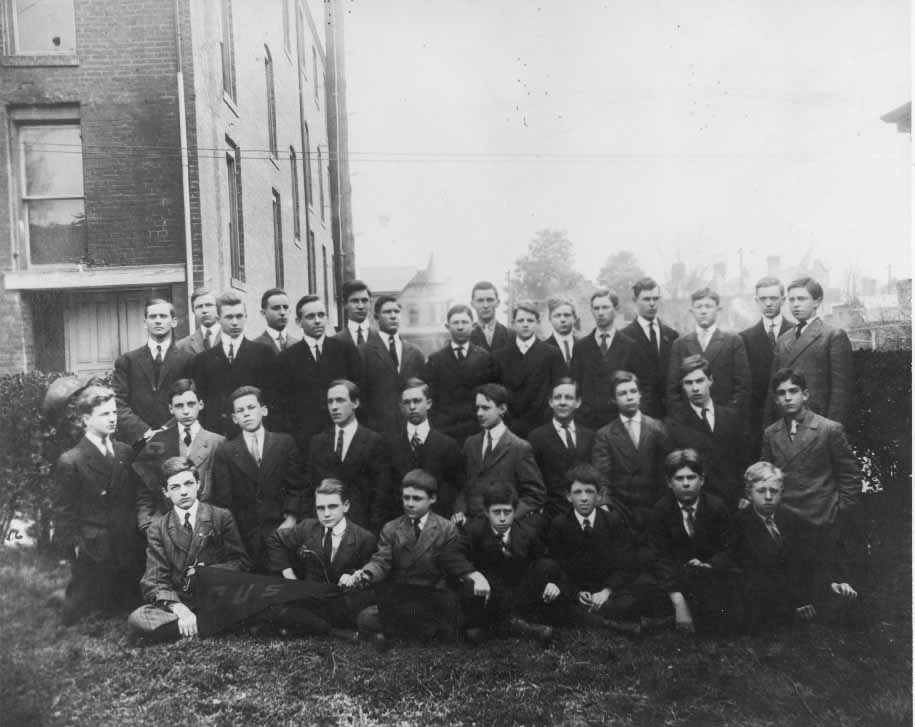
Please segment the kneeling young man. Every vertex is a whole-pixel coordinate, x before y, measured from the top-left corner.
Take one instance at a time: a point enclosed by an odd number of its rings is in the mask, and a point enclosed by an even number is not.
[[[153,520],[147,531],[147,563],[141,586],[146,604],[132,612],[128,618],[128,625],[132,632],[148,639],[158,641],[198,636],[198,629],[194,589],[194,576],[198,567],[219,567],[249,571],[251,563],[245,551],[233,517],[228,510],[198,501],[199,479],[193,464],[183,457],[171,457],[162,464],[164,480],[163,492],[172,506],[169,512]]]

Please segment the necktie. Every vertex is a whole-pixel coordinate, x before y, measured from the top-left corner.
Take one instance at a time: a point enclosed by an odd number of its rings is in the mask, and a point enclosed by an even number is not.
[[[184,429],[185,431],[183,439],[184,445],[188,447],[192,444],[191,426],[185,426]]]
[[[568,340],[566,338],[563,342],[564,352],[564,356],[566,363],[570,363],[569,362],[571,358],[571,353]]]
[[[193,532],[193,527],[190,521],[191,517],[191,513],[186,511],[184,519],[184,528],[189,532]]]
[[[455,354],[458,362],[464,362],[464,355],[463,346],[460,346],[455,349]]]
[[[114,455],[112,447],[110,441],[110,440],[107,436],[102,439],[102,443],[104,447],[105,451],[105,455],[106,459],[110,461],[114,459]]]
[[[411,446],[414,451],[418,450],[422,445],[423,443],[419,436],[417,432],[415,432],[411,438],[410,442]]]
[[[508,535],[497,535],[496,536],[499,540],[500,547],[503,557],[511,557],[511,551],[509,545],[507,541]]]
[[[154,368],[155,372],[156,386],[158,387],[159,382],[161,377],[161,371],[163,362],[162,351],[162,346],[159,344],[157,344],[156,349],[156,355],[154,359]]]
[[[795,334],[796,340],[800,338],[803,330],[807,323],[803,321],[799,321],[796,327]]]
[[[636,447],[638,447],[638,436],[635,429],[635,423],[634,418],[628,418],[626,421],[627,430],[631,440]]]
[[[592,533],[592,527],[590,519],[585,519],[582,524],[582,530],[585,536],[589,537]]]
[[[396,348],[396,344],[394,335],[391,335],[389,339],[389,352],[395,368],[399,370],[399,364],[397,352]]]
[[[484,450],[483,459],[484,463],[488,460],[492,453],[492,449],[493,449],[491,432],[487,430],[486,437],[486,442]]]
[[[280,350],[286,350],[286,339],[283,332],[280,332],[277,337],[278,344]]]
[[[600,337],[600,347],[602,353],[605,357],[607,353],[609,349],[608,342],[609,335],[605,333],[601,333],[599,337]]]
[[[258,444],[258,440],[257,435],[255,435],[249,439],[249,450],[257,465],[260,466],[261,462],[261,458]]]
[[[234,346],[234,342],[230,342],[230,345],[228,353],[228,363],[233,364],[235,356]]]
[[[699,341],[701,349],[703,352],[706,350],[709,340],[709,336],[707,331],[703,331],[699,336]]]
[[[421,533],[420,523],[419,519],[414,519],[412,522],[415,539],[418,543]]]
[[[338,459],[342,462],[343,460],[343,431],[344,430],[340,429],[337,436],[335,449],[335,453]]]
[[[365,341],[362,330],[360,325],[357,329],[357,346],[361,346]]]
[[[793,419],[790,422],[788,429],[789,439],[793,442],[797,434],[797,420]]]
[[[765,524],[768,531],[770,535],[777,544],[781,544],[781,537],[780,532],[774,522],[774,516],[768,516],[765,520]]]
[[[649,338],[653,355],[658,358],[659,352],[658,340],[657,335],[655,331],[655,323],[651,322],[649,325]]]
[[[685,525],[687,533],[691,539],[695,533],[695,506],[691,505],[683,508],[686,517],[685,521]]]
[[[487,326],[483,328],[484,333],[485,341],[486,339],[487,346],[491,347],[494,333],[494,325],[492,326]]]
[[[212,344],[211,338],[212,332],[211,328],[205,328],[205,332],[203,340],[203,346],[204,350],[208,350]]]
[[[323,540],[323,553],[325,564],[329,565],[332,560],[332,528],[326,528]]]
[[[710,432],[714,431],[713,430],[708,415],[708,407],[702,407],[702,419],[706,429]]]
[[[768,338],[771,346],[775,349],[776,344],[775,325],[773,321],[769,327],[768,334]]]
[[[564,431],[565,444],[568,450],[574,451],[575,445],[568,422],[561,425]]]
[[[316,363],[319,363],[321,358],[321,353],[319,345],[316,343],[313,350],[314,355],[314,359]]]

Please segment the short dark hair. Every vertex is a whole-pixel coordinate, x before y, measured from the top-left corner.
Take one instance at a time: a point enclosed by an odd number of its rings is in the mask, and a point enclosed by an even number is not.
[[[640,293],[646,290],[652,290],[656,288],[660,288],[659,284],[652,278],[646,276],[635,282],[632,289],[634,299],[638,298]]]
[[[374,305],[374,312],[375,316],[379,315],[382,308],[385,304],[393,302],[400,306],[398,299],[392,295],[381,295],[375,300]]]
[[[192,379],[186,378],[175,380],[169,387],[168,392],[168,400],[170,404],[174,397],[181,395],[189,391],[193,392],[199,398],[199,394],[195,383]]]
[[[591,295],[589,299],[589,305],[593,305],[594,300],[601,297],[609,297],[611,303],[614,308],[617,308],[619,304],[619,299],[617,295],[606,288],[597,288]]]
[[[243,301],[239,295],[233,291],[225,291],[217,296],[216,301],[217,311],[221,314],[222,307],[243,304]]]
[[[81,415],[86,414],[91,415],[93,410],[98,406],[107,402],[115,398],[115,392],[110,388],[106,386],[96,385],[90,385],[83,390],[76,399],[75,405],[77,413]]]
[[[420,388],[427,399],[430,398],[430,391],[428,383],[419,378],[413,377],[406,380],[401,390],[401,393],[409,389],[416,388]]]
[[[162,487],[165,488],[169,478],[182,472],[191,472],[195,478],[199,481],[199,474],[197,469],[193,462],[185,457],[175,456],[166,459],[161,465],[162,481]]]
[[[757,281],[754,289],[757,293],[760,288],[766,287],[779,286],[781,296],[785,294],[785,287],[777,277],[771,276],[765,276]]]
[[[576,398],[580,398],[581,394],[579,382],[571,377],[565,376],[557,379],[552,383],[550,395],[554,393],[557,386],[564,385],[570,385],[574,386]]]
[[[693,472],[701,477],[704,477],[705,472],[703,463],[697,450],[689,448],[675,450],[668,454],[664,461],[664,468],[667,479],[670,480],[679,469],[686,467],[690,468]]]
[[[602,479],[599,471],[592,465],[585,463],[579,463],[568,470],[563,477],[563,482],[565,490],[570,490],[574,483],[578,482],[600,488]]]
[[[367,284],[363,281],[358,279],[354,279],[343,284],[341,291],[341,296],[344,302],[346,302],[350,296],[354,293],[365,290],[371,298],[372,293]]]
[[[706,298],[712,299],[716,305],[720,305],[720,297],[718,293],[710,287],[706,286],[693,292],[690,297],[691,303],[694,303],[699,300]]]
[[[694,354],[683,359],[680,364],[679,371],[679,381],[695,371],[702,370],[708,378],[712,379],[711,368],[709,361],[699,354]]]
[[[814,279],[810,277],[802,277],[792,281],[788,284],[787,289],[789,291],[794,288],[802,287],[806,289],[813,299],[822,301],[824,294],[822,286]]]
[[[343,502],[349,500],[346,486],[341,480],[334,478],[326,478],[321,480],[320,484],[315,490],[315,495],[319,494],[328,495],[338,494]]]
[[[491,282],[486,280],[477,281],[473,286],[471,293],[471,301],[475,293],[479,290],[487,290],[492,289],[494,292],[497,299],[499,298],[498,290],[495,285]]]
[[[454,305],[453,305],[447,310],[446,317],[446,322],[450,322],[452,316],[458,313],[466,313],[473,322],[474,316],[472,308],[465,304],[459,303]]]
[[[425,470],[421,469],[414,469],[407,472],[404,476],[401,485],[401,490],[407,487],[421,490],[425,492],[430,496],[437,496],[438,487],[436,478],[432,474]]]
[[[269,301],[269,298],[275,295],[284,295],[288,297],[288,295],[285,290],[277,287],[266,290],[263,294],[261,298],[261,310],[266,309]]]
[[[512,307],[512,322],[520,310],[534,315],[537,321],[540,322],[540,313],[534,302],[527,300],[522,300],[515,303]]]
[[[310,303],[315,302],[323,302],[319,296],[310,294],[306,294],[299,299],[296,304],[296,317],[297,319],[301,317],[301,311],[302,307]]]
[[[493,483],[484,489],[482,496],[484,509],[488,510],[491,506],[496,505],[508,504],[515,508],[519,500],[518,494],[515,488],[508,482],[501,481]]]
[[[255,396],[259,404],[263,407],[264,403],[263,393],[261,389],[255,386],[246,385],[237,388],[230,393],[228,401],[230,407],[234,408],[234,402],[240,398],[249,395]]]
[[[160,297],[145,299],[144,306],[144,318],[148,316],[150,307],[157,305],[164,304],[169,306],[170,312],[173,318],[175,315],[175,308],[172,302]]]
[[[801,371],[790,368],[780,368],[772,376],[770,387],[774,394],[779,385],[787,381],[796,385],[803,390],[807,390],[807,384],[805,374]]]
[[[473,393],[475,397],[481,395],[498,406],[503,405],[508,406],[510,399],[510,394],[506,387],[495,383],[486,383],[475,388]]]
[[[617,370],[612,373],[611,380],[611,395],[615,397],[617,388],[620,384],[634,382],[638,387],[639,381],[637,375],[629,371],[621,370]]]
[[[210,288],[206,287],[201,287],[196,289],[195,289],[191,297],[191,306],[193,307],[197,299],[206,295],[214,294]]]
[[[360,401],[360,390],[358,385],[354,382],[347,379],[342,378],[338,379],[334,379],[328,384],[327,391],[337,386],[343,386],[347,391],[351,402],[354,403]]]

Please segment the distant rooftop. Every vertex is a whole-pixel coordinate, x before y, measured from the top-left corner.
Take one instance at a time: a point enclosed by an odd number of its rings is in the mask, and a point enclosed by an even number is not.
[[[379,266],[375,267],[361,267],[358,272],[359,278],[368,284],[371,290],[376,292],[401,291],[420,269],[416,266]]]
[[[897,131],[901,133],[911,133],[911,119],[912,103],[911,101],[880,117],[883,122],[895,124],[897,127]]]

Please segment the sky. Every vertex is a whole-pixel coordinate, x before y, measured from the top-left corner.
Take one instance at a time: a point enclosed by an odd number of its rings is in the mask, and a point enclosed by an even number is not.
[[[576,250],[575,267],[592,279],[611,253],[631,249],[646,272],[663,280],[676,259],[698,268],[726,260],[729,276],[737,275],[738,249],[751,276],[764,274],[767,254],[796,262],[807,252],[829,265],[834,285],[850,270],[885,281],[889,265],[897,277],[911,276],[911,138],[879,118],[912,98],[909,7],[905,0],[761,0],[598,2],[591,0],[447,0],[344,0],[351,178],[357,267],[423,264],[433,251],[440,268],[462,286],[482,277],[503,280],[539,228],[565,229]]]

